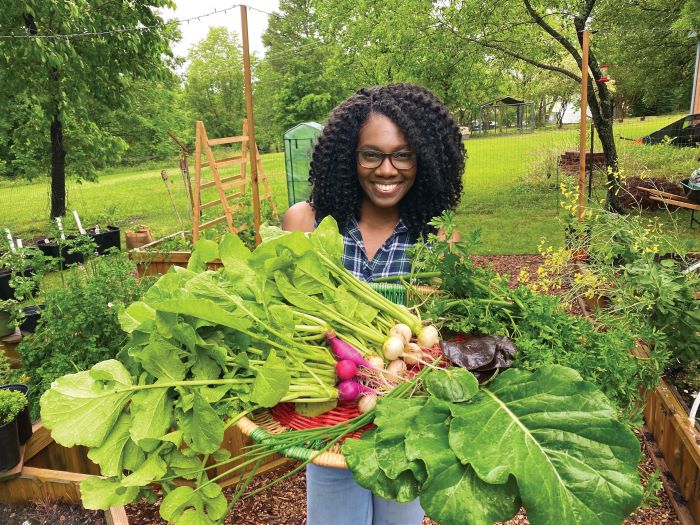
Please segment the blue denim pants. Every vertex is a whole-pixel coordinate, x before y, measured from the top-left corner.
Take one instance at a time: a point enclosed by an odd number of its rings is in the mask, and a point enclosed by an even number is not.
[[[307,525],[420,525],[425,514],[420,505],[418,499],[406,504],[402,504],[381,498],[361,487],[355,482],[349,470],[326,467],[310,464],[306,467],[307,489]]]

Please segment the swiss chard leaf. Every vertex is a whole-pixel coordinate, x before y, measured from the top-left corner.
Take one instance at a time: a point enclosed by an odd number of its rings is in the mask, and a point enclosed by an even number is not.
[[[451,409],[453,416],[449,437],[450,446],[461,462],[471,464],[479,476],[488,483],[505,484],[511,476],[515,477],[523,504],[533,525],[618,524],[635,509],[642,497],[637,468],[640,455],[638,442],[634,434],[616,420],[614,408],[603,394],[591,383],[583,381],[577,371],[556,365],[542,368],[534,373],[512,368],[499,376],[468,403],[453,404]]]
[[[479,385],[477,380],[473,374],[466,370],[458,368],[437,371],[433,371],[427,375],[425,382],[426,390],[435,397],[441,400],[456,403],[467,401],[473,397],[479,390]]]
[[[420,461],[409,460],[406,455],[404,439],[407,432],[414,424],[414,420],[420,412],[425,402],[425,398],[399,399],[384,398],[377,404],[375,422],[379,429],[376,436],[376,442],[377,450],[376,455],[378,464],[389,479],[397,479],[404,471],[411,471],[417,480],[422,483],[426,477],[425,465]]]
[[[396,479],[390,479],[379,466],[377,458],[376,431],[371,430],[364,433],[360,439],[347,439],[342,448],[348,467],[352,472],[355,480],[359,485],[386,499],[394,499],[400,502],[405,503],[412,501],[418,496],[420,486],[410,470],[403,471]]]

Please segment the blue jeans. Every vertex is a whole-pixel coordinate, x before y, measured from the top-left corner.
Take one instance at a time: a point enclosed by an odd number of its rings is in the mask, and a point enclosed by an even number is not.
[[[418,499],[406,504],[402,504],[381,498],[361,487],[355,482],[349,470],[332,468],[309,464],[306,469],[307,487],[307,525],[420,525],[425,514],[420,505]]]

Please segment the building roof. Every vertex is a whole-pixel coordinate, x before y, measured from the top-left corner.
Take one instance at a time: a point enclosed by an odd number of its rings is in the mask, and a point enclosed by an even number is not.
[[[480,106],[482,108],[491,106],[504,105],[517,105],[528,104],[521,100],[516,99],[512,97],[507,96],[495,99],[494,99]]]

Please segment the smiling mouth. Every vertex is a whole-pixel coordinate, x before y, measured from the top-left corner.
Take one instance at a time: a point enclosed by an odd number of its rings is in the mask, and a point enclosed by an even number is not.
[[[381,193],[393,193],[399,187],[399,183],[388,184],[374,183],[375,188]]]

